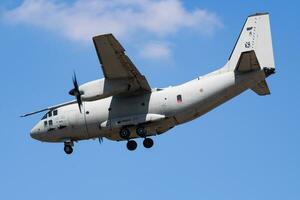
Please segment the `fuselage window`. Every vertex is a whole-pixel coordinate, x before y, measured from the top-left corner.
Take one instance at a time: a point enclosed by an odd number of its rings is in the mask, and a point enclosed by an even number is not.
[[[51,120],[49,120],[49,126],[52,126],[53,125],[53,121]]]
[[[44,121],[44,127],[48,126],[47,125],[47,121]]]
[[[56,110],[54,110],[53,113],[54,116],[58,115],[58,111]]]
[[[177,103],[182,103],[182,95],[177,95]]]
[[[48,117],[51,117],[52,116],[52,112],[51,110],[48,114]]]

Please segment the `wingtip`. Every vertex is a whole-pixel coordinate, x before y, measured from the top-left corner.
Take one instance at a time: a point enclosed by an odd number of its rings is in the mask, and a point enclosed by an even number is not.
[[[253,14],[248,16],[248,17],[252,17],[265,15],[269,15],[269,12],[260,12]]]
[[[97,35],[92,37],[93,41],[94,40],[100,37],[113,36],[113,34],[111,33],[107,33],[105,34]]]

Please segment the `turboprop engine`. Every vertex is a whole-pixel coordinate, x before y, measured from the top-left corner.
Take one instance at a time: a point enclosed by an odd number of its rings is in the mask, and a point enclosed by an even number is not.
[[[78,86],[77,77],[76,79],[76,75],[74,72],[73,79],[73,84],[74,88],[73,89],[69,91],[69,94],[76,97],[76,99],[80,112],[81,112],[82,101],[91,101],[100,99],[122,93],[131,89],[128,79],[124,80],[125,79],[114,79],[110,80],[106,79],[105,78],[85,83],[85,84]]]
[[[95,100],[104,98],[118,94],[129,90],[129,87],[128,82],[129,81],[120,79],[114,80],[101,79],[89,82],[86,83],[79,86],[80,87],[77,86],[78,90],[76,92],[76,83],[77,83],[76,78],[72,81],[74,82],[76,81],[74,85],[74,89],[72,89],[69,93],[70,95],[77,96],[77,94],[79,90],[79,93],[82,101],[93,101]]]
[[[86,101],[91,101],[104,98],[125,92],[129,90],[128,80],[115,80],[99,79],[101,80],[92,81],[84,84],[79,87],[79,90],[83,92],[82,99]]]

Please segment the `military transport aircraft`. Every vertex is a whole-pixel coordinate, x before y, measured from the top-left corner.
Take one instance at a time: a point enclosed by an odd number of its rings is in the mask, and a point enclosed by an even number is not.
[[[190,121],[203,115],[223,103],[249,89],[260,95],[269,95],[270,93],[267,83],[266,78],[275,72],[270,25],[268,13],[258,13],[248,17],[227,63],[221,68],[213,72],[177,86],[165,88],[151,88],[146,79],[137,69],[131,61],[125,54],[125,50],[112,34],[107,34],[94,37],[93,41],[100,61],[105,78],[89,82],[79,86],[74,72],[73,81],[74,88],[68,94],[75,96],[75,100],[46,108],[38,111],[22,115],[24,117],[41,112],[47,112],[31,131],[31,137],[44,142],[64,142],[64,152],[70,155],[73,151],[74,142],[89,139],[97,139],[101,141],[105,138],[116,141],[127,141],[127,148],[132,151],[137,148],[136,138],[143,138],[143,146],[150,149],[153,145],[153,141],[150,137],[164,133],[177,125]]]

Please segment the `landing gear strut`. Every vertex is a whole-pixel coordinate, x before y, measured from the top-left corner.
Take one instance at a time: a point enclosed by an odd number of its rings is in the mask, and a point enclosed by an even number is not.
[[[152,139],[150,138],[145,138],[143,142],[144,147],[147,148],[151,148],[152,147],[154,143]]]
[[[133,151],[137,148],[137,144],[136,141],[132,140],[129,140],[127,143],[127,149],[131,151]]]
[[[65,142],[64,145],[64,149],[65,153],[69,155],[72,154],[73,150],[72,145],[73,147],[73,142]]]

